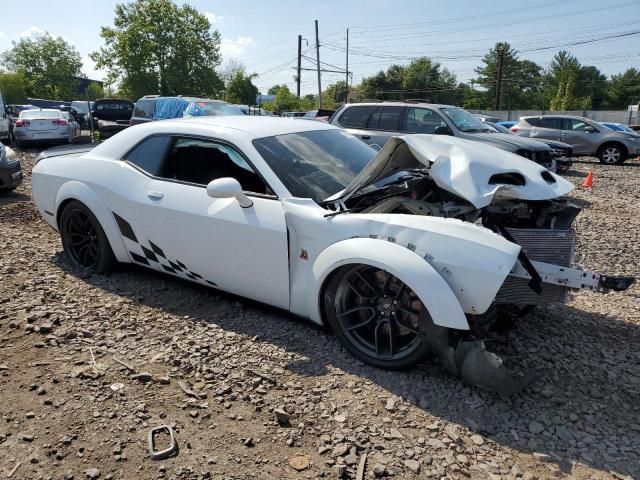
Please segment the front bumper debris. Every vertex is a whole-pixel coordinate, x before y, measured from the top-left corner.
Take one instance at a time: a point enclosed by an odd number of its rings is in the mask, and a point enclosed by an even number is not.
[[[507,368],[499,356],[487,350],[484,340],[466,340],[453,337],[449,329],[435,325],[430,319],[427,323],[426,334],[432,351],[439,359],[448,372],[461,378],[469,384],[497,394],[503,398],[516,394],[531,384],[536,378],[536,374],[532,372],[525,373],[518,375]]]

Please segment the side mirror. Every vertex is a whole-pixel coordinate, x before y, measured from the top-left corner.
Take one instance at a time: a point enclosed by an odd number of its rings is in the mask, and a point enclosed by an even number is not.
[[[434,131],[434,134],[439,135],[452,135],[452,133],[451,129],[447,126],[441,126],[443,125],[436,127]]]
[[[207,185],[207,194],[212,198],[235,198],[242,208],[248,208],[254,205],[253,204],[252,200],[243,193],[240,183],[235,178],[226,177],[213,180]]]
[[[588,125],[584,127],[586,128],[583,130],[588,133],[592,133],[596,132],[596,129],[592,126]]]

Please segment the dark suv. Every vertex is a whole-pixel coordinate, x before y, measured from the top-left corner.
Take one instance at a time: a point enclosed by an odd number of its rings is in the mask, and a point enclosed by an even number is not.
[[[132,125],[158,120],[174,118],[181,118],[187,116],[243,115],[245,113],[240,108],[223,101],[203,98],[191,97],[163,97],[156,95],[148,95],[139,99],[136,104],[130,123]]]
[[[105,139],[110,137],[129,126],[129,122],[134,109],[134,104],[130,100],[111,98],[103,98],[95,101],[91,112],[93,119],[94,125],[100,133],[101,138]]]
[[[488,144],[524,157],[552,170],[556,168],[554,154],[549,146],[541,142],[508,134],[499,133],[472,114],[461,108],[447,105],[406,102],[383,102],[381,103],[367,103],[345,104],[330,118],[330,123],[343,128],[369,144],[382,147],[391,137],[406,134],[431,134],[448,135]]]

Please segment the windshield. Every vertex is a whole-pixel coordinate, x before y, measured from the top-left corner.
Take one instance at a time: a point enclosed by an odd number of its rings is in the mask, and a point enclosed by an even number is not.
[[[485,124],[479,119],[465,110],[460,108],[441,108],[440,110],[452,121],[458,130],[467,133],[490,132],[494,132],[494,129],[492,129]]]
[[[377,152],[360,140],[345,131],[335,129],[300,132],[257,139],[252,142],[263,158],[293,196],[303,198],[311,198],[318,203],[342,190],[348,186],[359,172],[370,162]]]
[[[243,111],[239,108],[230,104],[222,102],[215,102],[199,101],[190,103],[185,110],[183,115],[184,117],[197,116],[206,116],[229,115],[244,115]]]
[[[605,125],[599,122],[598,122],[591,120],[592,125],[597,128],[602,130],[609,131],[615,131],[616,129]]]

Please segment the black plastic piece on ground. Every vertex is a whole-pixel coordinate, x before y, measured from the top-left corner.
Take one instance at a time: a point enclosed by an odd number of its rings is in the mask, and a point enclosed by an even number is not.
[[[152,460],[162,460],[170,457],[178,452],[178,445],[173,430],[170,426],[165,425],[156,427],[150,430],[148,437],[149,449],[149,455]],[[170,440],[170,446],[163,450],[157,451],[155,448],[155,443],[154,436],[163,431],[169,432]]]
[[[628,289],[635,281],[635,277],[623,276],[609,276],[601,275],[599,282],[599,290],[606,290],[623,291]]]

